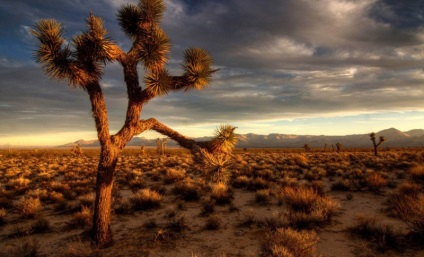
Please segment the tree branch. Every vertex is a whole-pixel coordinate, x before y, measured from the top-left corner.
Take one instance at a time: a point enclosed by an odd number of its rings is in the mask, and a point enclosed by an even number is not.
[[[92,106],[92,114],[95,121],[99,141],[102,146],[110,144],[110,138],[108,121],[106,104],[103,95],[101,88],[98,82],[92,83],[86,87],[88,93],[90,97],[90,101]]]
[[[151,118],[149,119],[140,121],[135,133],[139,134],[147,130],[153,130],[163,135],[167,136],[178,143],[180,146],[189,150],[195,155],[199,150],[199,148],[203,148],[212,153],[212,141],[203,141],[197,142],[191,138],[187,137],[172,129],[155,119]]]

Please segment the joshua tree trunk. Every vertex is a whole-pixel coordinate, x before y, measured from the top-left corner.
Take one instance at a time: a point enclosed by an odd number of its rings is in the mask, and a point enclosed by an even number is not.
[[[109,147],[102,147],[98,168],[96,186],[96,195],[93,219],[92,236],[97,247],[102,248],[108,247],[113,243],[112,234],[110,226],[111,214],[112,191],[113,187],[114,173],[118,158],[118,155],[114,154]]]

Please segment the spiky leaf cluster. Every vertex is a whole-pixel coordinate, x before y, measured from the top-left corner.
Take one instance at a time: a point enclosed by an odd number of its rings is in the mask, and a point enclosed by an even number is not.
[[[72,53],[68,46],[61,47],[66,40],[62,37],[64,32],[61,24],[55,20],[51,19],[44,19],[46,20],[41,20],[36,24],[32,33],[40,42],[38,50],[34,53],[35,61],[42,64],[43,70],[50,78],[61,79],[66,79],[72,72],[71,63],[72,63],[71,59]]]
[[[156,26],[162,18],[165,10],[165,3],[161,0],[139,0],[139,4],[135,5],[130,4],[124,5],[118,10],[117,18],[119,23],[126,35],[134,39],[145,33],[150,30],[152,26]]]
[[[200,149],[199,155],[198,157],[202,162],[205,167],[205,173],[212,181],[216,182],[220,182],[227,183],[231,176],[231,172],[227,168],[231,159],[231,154],[215,153],[211,153],[204,149]]]
[[[159,96],[166,95],[170,89],[170,86],[172,79],[167,70],[163,70],[159,71],[148,73],[145,77],[145,81],[146,87],[148,89],[149,93],[153,95],[154,96]]]
[[[32,32],[35,37],[40,41],[40,45],[34,55],[36,62],[42,63],[44,72],[51,78],[56,79],[63,80],[67,79],[71,85],[85,87],[92,82],[97,81],[101,77],[103,66],[105,63],[111,60],[114,53],[115,46],[112,41],[105,37],[107,32],[103,27],[103,21],[91,14],[87,20],[88,30],[74,37],[71,45],[65,45],[65,40],[63,37],[63,29],[60,23],[51,19],[41,20],[37,22]]]
[[[211,68],[212,63],[212,59],[208,52],[202,49],[198,48],[190,48],[185,51],[184,56],[184,62],[183,67],[185,71],[184,75],[190,85],[184,89],[187,91],[193,89],[197,89],[199,90],[205,88],[209,83],[212,77],[212,73],[216,71]]]
[[[213,147],[213,151],[216,152],[231,153],[235,146],[237,142],[237,137],[234,131],[237,128],[230,125],[221,125],[216,129],[214,133],[215,135],[214,139],[212,141]]]

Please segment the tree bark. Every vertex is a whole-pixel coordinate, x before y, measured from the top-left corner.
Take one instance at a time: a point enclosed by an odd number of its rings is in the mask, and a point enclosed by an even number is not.
[[[97,175],[96,188],[96,196],[94,208],[93,223],[92,231],[91,231],[95,246],[100,249],[105,248],[113,244],[112,232],[110,227],[111,213],[112,192],[114,179],[113,177],[118,158],[118,153],[115,153],[111,147],[104,147],[102,146]]]

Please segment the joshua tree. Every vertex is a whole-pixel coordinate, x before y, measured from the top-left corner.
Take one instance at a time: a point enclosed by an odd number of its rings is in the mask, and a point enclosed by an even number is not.
[[[142,108],[154,98],[176,91],[182,91],[199,90],[207,87],[215,70],[211,67],[212,59],[206,51],[198,48],[189,48],[184,52],[183,74],[179,76],[172,76],[166,69],[170,47],[170,40],[160,26],[160,21],[166,8],[163,0],[139,0],[137,5],[130,4],[122,6],[118,11],[118,21],[123,31],[132,41],[132,47],[126,52],[106,36],[107,32],[103,25],[103,20],[90,12],[87,21],[87,30],[73,37],[65,43],[64,32],[61,24],[55,20],[41,20],[36,23],[33,33],[40,43],[35,54],[36,61],[42,64],[43,70],[50,78],[68,81],[69,85],[83,89],[88,95],[91,103],[92,113],[101,149],[97,175],[95,204],[91,234],[97,247],[103,248],[112,244],[112,233],[110,227],[111,194],[113,185],[114,173],[120,153],[131,139],[136,135],[148,130],[154,130],[178,142],[180,146],[191,150],[194,154],[199,153],[201,148],[212,154],[220,149],[226,143],[218,137],[209,142],[196,142],[172,129],[153,118],[147,119],[140,119]],[[115,135],[110,134],[106,104],[100,84],[105,65],[116,61],[122,66],[128,99],[125,123]],[[144,77],[145,87],[141,88],[137,68],[138,64],[144,66]]]
[[[375,156],[378,156],[378,148],[382,143],[386,141],[386,138],[384,136],[380,136],[379,138],[379,142],[377,144],[376,141],[376,134],[373,132],[369,134],[370,138],[373,143],[374,151]]]
[[[145,147],[143,143],[140,148],[141,155],[144,156],[145,152]]]
[[[324,145],[324,151],[325,153],[328,145],[326,142]]]
[[[76,144],[78,145],[74,145],[71,151],[71,154],[75,156],[79,156],[78,157],[83,155],[83,152],[81,148],[80,144]]]
[[[337,153],[340,153],[342,149],[342,144],[338,142],[336,143]]]
[[[157,148],[156,150],[157,152],[160,156],[164,154],[166,149],[166,145],[168,141],[167,137],[162,139],[158,138],[156,140],[156,144]]]
[[[310,146],[308,145],[310,144],[304,144],[303,149],[304,147],[305,152],[310,152],[311,150]]]

